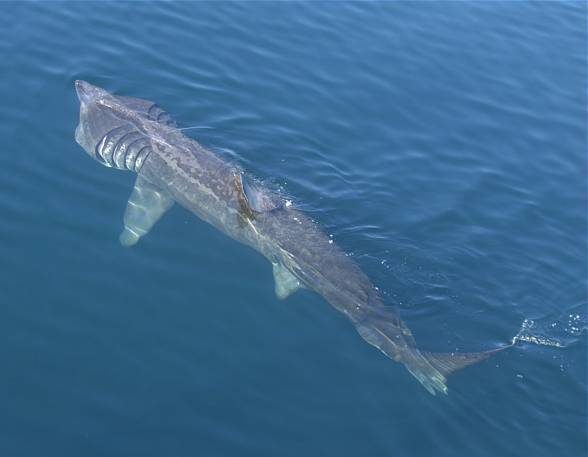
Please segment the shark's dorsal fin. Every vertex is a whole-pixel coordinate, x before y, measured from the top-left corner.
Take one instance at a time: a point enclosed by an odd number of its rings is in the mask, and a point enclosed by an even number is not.
[[[124,229],[119,238],[122,245],[129,246],[136,244],[142,236],[148,233],[153,226],[174,203],[172,196],[166,191],[159,188],[140,175],[138,175],[134,188],[128,201],[124,217]]]
[[[250,207],[255,211],[260,213],[272,211],[281,207],[282,205],[272,193],[261,187],[261,185],[255,181],[242,177],[243,188],[245,196]]]
[[[272,263],[275,282],[275,292],[279,299],[284,299],[286,298],[297,290],[302,287],[300,282],[297,277],[292,274],[289,270],[280,263]]]
[[[256,182],[244,176],[242,172],[235,175],[235,183],[237,190],[237,196],[242,214],[250,219],[255,219],[256,215],[272,211],[281,208],[282,204],[277,197]]]

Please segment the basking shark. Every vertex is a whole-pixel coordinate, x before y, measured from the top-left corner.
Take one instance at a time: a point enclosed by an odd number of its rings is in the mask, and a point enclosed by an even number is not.
[[[80,118],[75,133],[75,140],[91,157],[105,166],[136,173],[137,177],[124,214],[124,227],[119,240],[125,246],[134,245],[143,237],[175,202],[234,239],[255,249],[272,263],[276,296],[283,299],[302,287],[316,292],[351,321],[363,339],[406,368],[432,394],[447,393],[447,376],[453,372],[483,359],[503,348],[477,353],[429,353],[418,349],[412,333],[395,311],[385,304],[378,290],[355,262],[317,227],[312,220],[279,194],[252,178],[236,164],[227,161],[194,140],[185,136],[167,112],[154,102],[132,97],[115,95],[80,79],[74,84],[80,103]]]

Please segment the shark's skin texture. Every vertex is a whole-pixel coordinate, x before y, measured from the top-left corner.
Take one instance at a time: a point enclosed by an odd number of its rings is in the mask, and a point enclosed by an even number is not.
[[[78,80],[75,85],[80,103],[80,119],[75,138],[91,157],[107,166],[137,172],[138,178],[125,215],[125,230],[121,235],[121,242],[127,246],[136,243],[175,201],[180,205],[234,239],[257,250],[273,264],[277,295],[283,299],[299,287],[309,288],[319,294],[350,320],[364,339],[394,360],[403,364],[431,394],[447,393],[446,376],[453,371],[487,357],[492,352],[456,355],[423,353],[418,350],[411,332],[395,312],[385,305],[377,289],[354,261],[349,257],[304,214],[291,205],[283,204],[278,196],[259,184],[250,185],[245,172],[183,134],[167,114],[153,102],[129,97],[117,96],[87,82]]]

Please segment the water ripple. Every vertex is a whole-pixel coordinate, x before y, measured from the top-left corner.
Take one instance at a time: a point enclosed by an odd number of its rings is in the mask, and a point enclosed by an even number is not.
[[[0,386],[4,415],[0,454],[176,455],[389,455],[501,455],[585,455],[585,423],[587,320],[586,65],[586,6],[580,2],[523,4],[514,2],[428,3],[416,9],[412,3],[123,2],[7,3],[0,6],[1,87],[0,226],[3,362],[8,369]],[[302,290],[282,305],[274,298],[271,269],[267,262],[175,207],[134,250],[123,249],[116,241],[134,177],[97,166],[73,141],[78,109],[72,82],[84,78],[112,91],[155,100],[173,114],[187,133],[283,192],[312,217],[371,276],[389,304],[397,307],[424,349],[478,351],[507,345],[525,322],[516,346],[451,378],[449,397],[431,399],[404,370],[361,342],[350,325],[317,296]]]

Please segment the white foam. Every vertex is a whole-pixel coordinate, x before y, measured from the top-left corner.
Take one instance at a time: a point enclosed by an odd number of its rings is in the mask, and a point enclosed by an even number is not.
[[[566,347],[559,341],[545,336],[537,333],[533,330],[535,326],[535,322],[530,319],[525,319],[522,324],[521,328],[517,334],[513,337],[512,342],[513,345],[519,342],[526,342],[541,345],[561,348]]]

